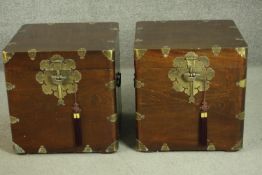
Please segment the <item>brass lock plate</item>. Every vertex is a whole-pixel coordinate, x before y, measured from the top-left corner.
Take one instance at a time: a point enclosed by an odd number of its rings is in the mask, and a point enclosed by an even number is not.
[[[70,59],[65,59],[60,55],[53,55],[50,59],[42,60],[40,63],[40,71],[36,75],[36,81],[40,84],[42,85],[42,90],[44,94],[49,95],[53,94],[54,96],[58,98],[58,105],[65,105],[64,101],[64,97],[68,94],[76,93],[78,88],[78,84],[77,84],[81,79],[81,74],[78,70],[74,70],[76,69],[76,65],[74,60]]]
[[[177,91],[178,92],[183,92],[189,96],[189,103],[193,103],[195,102],[195,98],[194,96],[199,92],[208,90],[209,88],[210,81],[212,80],[215,75],[215,71],[210,67],[208,57],[204,56],[199,56],[194,52],[188,52],[185,56],[181,57],[176,57],[173,61],[173,66],[174,67],[169,70],[168,75],[169,79],[173,82],[173,89]]]

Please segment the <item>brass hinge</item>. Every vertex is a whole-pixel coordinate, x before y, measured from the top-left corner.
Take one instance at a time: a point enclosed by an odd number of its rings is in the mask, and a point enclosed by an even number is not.
[[[77,53],[80,58],[81,59],[85,59],[86,53],[87,52],[85,48],[79,48],[77,51]]]
[[[136,113],[136,120],[141,120],[145,118],[145,116],[137,112]]]
[[[15,143],[13,141],[13,150],[18,154],[25,154],[26,153],[24,149]]]
[[[89,153],[93,152],[93,149],[89,146],[91,145],[86,145],[82,152],[85,153]]]
[[[42,145],[41,145],[38,150],[38,153],[41,154],[46,154],[47,152],[46,148]]]
[[[145,54],[147,50],[148,49],[135,49],[135,52],[136,60],[140,60]]]
[[[168,57],[170,52],[170,48],[167,46],[163,46],[161,49],[162,54],[164,58],[167,58]]]
[[[238,47],[240,48],[235,48],[236,52],[243,58],[246,58],[246,48],[244,47]]]
[[[140,88],[144,87],[144,83],[141,81],[135,79],[134,82],[135,89],[136,88]]]
[[[117,140],[115,141],[106,148],[105,152],[109,153],[116,152],[118,149],[119,144]]]
[[[35,60],[37,52],[37,50],[35,49],[31,49],[29,50],[28,51],[28,55],[29,57],[32,61]]]
[[[161,147],[161,151],[170,151],[170,149],[167,143],[164,143]]]
[[[21,120],[19,118],[12,116],[10,116],[10,120],[11,124],[15,124],[19,122]]]
[[[115,89],[116,85],[116,84],[115,80],[112,80],[105,84],[105,85],[109,90],[111,90]]]
[[[236,115],[236,118],[240,120],[244,120],[245,116],[245,112],[244,111]]]
[[[115,113],[107,117],[107,120],[111,122],[111,123],[115,123],[117,121],[118,117],[117,113]]]
[[[212,48],[212,53],[213,51],[214,56],[219,56],[220,53],[222,49],[220,46],[216,45],[215,44]]]
[[[243,140],[242,139],[236,143],[231,149],[232,151],[236,151],[240,150],[243,146]]]
[[[246,86],[246,79],[243,79],[237,82],[236,83],[237,86],[241,88],[245,88]]]
[[[103,50],[102,52],[107,59],[112,62],[114,62],[113,54],[113,50]]]
[[[13,83],[7,82],[6,83],[6,87],[7,91],[11,91],[11,90],[15,89],[15,85],[11,84]]]
[[[147,147],[139,140],[137,138],[136,143],[136,150],[138,151],[145,152],[149,151]]]
[[[2,55],[3,63],[5,64],[10,60],[13,58],[14,54],[15,53],[9,53],[5,51],[2,51]]]

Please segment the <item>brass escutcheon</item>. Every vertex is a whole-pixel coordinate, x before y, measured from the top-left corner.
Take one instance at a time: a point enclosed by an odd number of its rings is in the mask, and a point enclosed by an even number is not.
[[[200,91],[205,91],[209,89],[209,81],[212,80],[215,75],[215,71],[210,67],[209,66],[209,61],[208,57],[204,56],[199,56],[194,52],[189,52],[183,57],[176,57],[173,62],[173,66],[174,68],[169,69],[168,75],[169,79],[173,82],[173,89],[177,91],[178,92],[182,92],[186,93],[189,97],[189,103],[193,103],[195,102],[195,98],[194,96]]]

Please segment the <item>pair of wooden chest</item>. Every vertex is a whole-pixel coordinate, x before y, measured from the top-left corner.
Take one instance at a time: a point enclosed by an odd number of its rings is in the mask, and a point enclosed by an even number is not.
[[[121,82],[118,35],[119,29],[117,23],[72,23],[70,24],[38,24],[24,25],[10,42],[3,52],[9,107],[14,148],[17,153],[97,152],[109,153],[117,151],[118,146],[118,135],[119,119],[121,112],[121,99],[120,90]],[[233,21],[162,21],[160,22],[137,22],[134,53],[135,65],[136,109],[137,131],[137,151],[200,150],[216,150],[235,151],[242,147],[243,129],[247,46]]]

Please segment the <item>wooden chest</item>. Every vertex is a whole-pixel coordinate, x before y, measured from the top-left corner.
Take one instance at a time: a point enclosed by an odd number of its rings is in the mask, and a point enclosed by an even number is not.
[[[136,111],[137,129],[137,150],[142,151],[200,150],[215,150],[234,151],[239,150],[242,146],[246,79],[247,49],[247,45],[233,21],[227,20],[214,20],[209,21],[181,21],[147,22],[138,22],[136,26],[136,33],[134,54],[135,64]]]
[[[118,117],[120,113],[120,91],[121,75],[119,71],[118,23],[65,23],[63,24],[31,24],[22,26],[18,32],[3,51],[3,61],[5,65],[5,72],[11,122],[11,127],[13,138],[14,150],[18,153],[49,153],[72,152],[103,152],[107,153],[116,152],[118,145]]]

